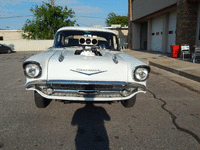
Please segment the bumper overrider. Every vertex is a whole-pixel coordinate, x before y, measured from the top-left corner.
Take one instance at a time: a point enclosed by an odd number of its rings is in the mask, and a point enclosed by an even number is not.
[[[112,101],[125,100],[129,99],[135,95],[139,93],[145,93],[146,91],[146,86],[142,84],[136,83],[121,82],[113,81],[84,81],[54,80],[44,81],[46,80],[40,80],[38,81],[29,82],[24,86],[29,90],[33,90],[37,91],[40,95],[46,98],[51,99],[65,100],[82,101],[86,100],[91,101],[95,100],[96,101]]]

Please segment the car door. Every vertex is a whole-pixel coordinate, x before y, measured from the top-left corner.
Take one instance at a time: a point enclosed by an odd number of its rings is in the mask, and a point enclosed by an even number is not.
[[[7,51],[7,47],[3,45],[1,45],[2,47],[1,46],[1,51],[2,53],[6,53]]]
[[[3,53],[4,51],[4,46],[0,44],[0,53]]]

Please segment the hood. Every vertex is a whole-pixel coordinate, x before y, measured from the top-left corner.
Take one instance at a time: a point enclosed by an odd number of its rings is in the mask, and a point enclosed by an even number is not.
[[[61,51],[57,51],[50,59],[48,65],[48,77],[47,75],[48,80],[79,80],[84,81],[82,80],[91,81],[127,81],[127,67],[126,63],[123,58],[119,56],[117,52],[113,52],[107,51],[101,52],[103,56],[81,55],[75,55],[75,50],[65,50]]]

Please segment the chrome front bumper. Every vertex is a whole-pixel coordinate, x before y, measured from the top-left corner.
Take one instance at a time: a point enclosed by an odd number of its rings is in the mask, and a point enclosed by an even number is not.
[[[136,83],[132,83],[111,81],[84,81],[54,80],[50,80],[48,81],[38,81],[30,82],[25,85],[26,88],[31,90],[35,90],[41,95],[44,97],[48,98],[57,99],[76,100],[74,99],[81,100],[95,100],[93,99],[100,100],[106,99],[109,100],[114,100],[114,99],[118,100],[127,99],[131,97],[140,92],[145,93],[146,89],[146,86]]]

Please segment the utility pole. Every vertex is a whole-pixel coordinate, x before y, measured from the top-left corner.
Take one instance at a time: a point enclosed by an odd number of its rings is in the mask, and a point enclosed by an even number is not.
[[[53,8],[54,6],[54,0],[51,0],[51,4]]]

